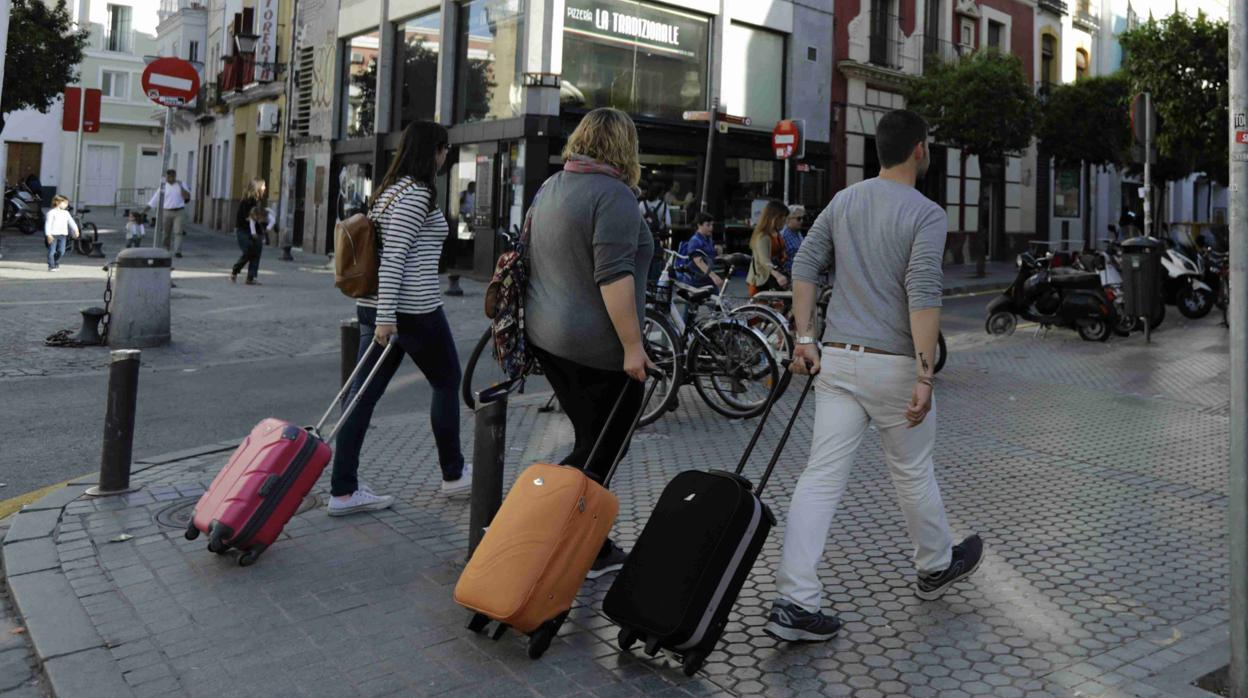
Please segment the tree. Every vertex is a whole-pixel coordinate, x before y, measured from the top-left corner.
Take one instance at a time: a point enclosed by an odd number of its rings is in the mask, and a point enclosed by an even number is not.
[[[1158,120],[1155,143],[1159,157],[1178,166],[1177,179],[1198,171],[1225,185],[1228,181],[1228,33],[1226,21],[1212,21],[1201,11],[1194,18],[1177,12],[1159,21],[1153,19],[1118,36],[1124,52],[1122,71],[1134,91],[1150,91]]]
[[[1042,105],[1036,134],[1047,153],[1061,166],[1081,165],[1083,178],[1084,244],[1091,247],[1091,209],[1090,172],[1092,167],[1107,168],[1120,168],[1128,162],[1131,139],[1129,115],[1130,83],[1121,73],[1110,76],[1081,79],[1075,83],[1054,86]]]
[[[1005,154],[1026,149],[1030,143],[1037,119],[1037,103],[1019,58],[989,49],[949,63],[937,63],[925,74],[910,84],[906,96],[908,107],[924,116],[931,126],[932,134],[938,141],[961,150],[963,161],[972,155],[978,157],[985,181],[991,171],[999,177]],[[979,200],[980,217],[977,226],[978,251],[976,263],[977,277],[985,275],[988,229],[989,188],[981,185]]]
[[[30,108],[45,114],[63,92],[65,86],[78,81],[77,67],[83,59],[83,53],[88,41],[88,31],[76,29],[65,0],[58,0],[53,7],[39,0],[11,0],[11,10],[2,95],[0,99],[0,130],[4,130],[4,116],[12,112]]]

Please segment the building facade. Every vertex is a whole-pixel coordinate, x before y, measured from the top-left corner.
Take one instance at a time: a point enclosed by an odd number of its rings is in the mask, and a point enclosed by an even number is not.
[[[187,205],[187,213],[193,220],[196,215],[200,179],[197,167],[200,139],[200,130],[197,118],[206,108],[203,86],[205,82],[205,51],[207,47],[208,9],[205,4],[192,0],[162,0],[156,37],[157,55],[164,57],[177,57],[189,62],[198,70],[201,86],[200,94],[193,103],[173,110],[170,139],[169,167],[177,171],[178,178],[192,193],[192,199]],[[164,128],[165,110],[157,108],[152,111],[153,122]],[[154,188],[142,193],[150,198]],[[150,187],[157,187],[159,183],[151,183]]]
[[[629,112],[638,125],[644,181],[665,191],[678,236],[686,230],[703,199],[721,221],[730,247],[743,236],[761,199],[784,197],[785,166],[775,159],[769,136],[778,119],[804,119],[805,157],[788,171],[790,200],[819,208],[830,194],[831,142],[832,3],[746,0],[689,0],[673,3],[609,0],[341,0],[335,27],[302,32],[301,64],[323,66],[328,41],[334,42],[334,87],[329,119],[295,116],[298,146],[314,151],[295,170],[304,173],[304,248],[330,252],[332,223],[358,211],[372,193],[404,126],[416,119],[433,119],[448,126],[453,151],[439,192],[454,231],[447,262],[488,274],[498,251],[495,231],[517,228],[539,184],[561,166],[560,151],[581,117],[594,107],[613,106]],[[705,121],[686,120],[686,112],[705,112],[717,103],[723,113],[751,119],[709,136]],[[300,71],[295,104],[324,106],[325,75],[308,80]],[[329,170],[322,182],[323,142],[329,140]],[[319,212],[306,215],[315,201]]]

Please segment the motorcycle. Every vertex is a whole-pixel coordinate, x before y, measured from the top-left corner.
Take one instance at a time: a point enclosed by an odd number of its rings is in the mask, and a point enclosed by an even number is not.
[[[1214,289],[1203,280],[1204,273],[1197,262],[1176,248],[1172,240],[1164,239],[1166,248],[1161,257],[1162,266],[1165,273],[1162,285],[1164,303],[1176,305],[1182,315],[1190,319],[1199,319],[1205,317],[1213,309],[1215,296]]]
[[[1223,314],[1223,325],[1229,326],[1228,318],[1229,300],[1229,252],[1220,252],[1210,245],[1202,248],[1199,259],[1204,273],[1203,280],[1216,289],[1214,304]]]
[[[41,226],[42,218],[42,211],[39,197],[28,190],[23,183],[16,186],[5,189],[4,196],[3,227],[16,227],[24,234],[32,234]]]
[[[1112,302],[1106,297],[1100,274],[1064,268],[1052,269],[1048,258],[1038,258],[1030,253],[1023,253],[1017,258],[1018,276],[1007,290],[988,304],[985,327],[988,334],[998,336],[1012,334],[1016,329],[1019,317],[1042,325],[1076,329],[1084,341],[1106,341],[1116,326],[1117,315]]]
[[[1074,256],[1071,267],[1078,271],[1098,273],[1105,296],[1113,303],[1116,316],[1113,332],[1120,336],[1128,336],[1136,327],[1138,320],[1129,316],[1126,311],[1125,298],[1123,287],[1123,280],[1115,254],[1116,243],[1111,240],[1103,240],[1108,244],[1105,250],[1086,251]]]

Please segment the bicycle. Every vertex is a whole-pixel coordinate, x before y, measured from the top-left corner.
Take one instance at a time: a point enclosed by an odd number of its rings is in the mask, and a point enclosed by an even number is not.
[[[85,215],[91,212],[89,208],[81,208],[76,210],[71,207],[71,214],[78,226],[79,236],[71,241],[73,252],[84,256],[89,255],[99,238],[99,231],[95,223],[85,220]]]
[[[708,302],[717,294],[713,287],[698,288],[670,280],[675,259],[690,259],[671,250],[662,250],[667,256],[659,281],[649,289],[642,331],[648,354],[663,374],[652,379],[660,382],[639,424],[648,425],[677,406],[680,386],[692,383],[704,402],[715,411],[730,418],[748,418],[756,416],[764,410],[773,387],[781,389],[781,352],[791,353],[793,343],[784,319],[771,309],[749,304],[729,309],[724,299],[735,268],[751,263],[749,255],[733,254],[716,261],[725,281],[712,308]],[[683,301],[683,311],[672,302],[673,293]]]

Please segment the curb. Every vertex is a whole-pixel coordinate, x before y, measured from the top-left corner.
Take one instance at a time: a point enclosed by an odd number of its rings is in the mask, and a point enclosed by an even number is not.
[[[85,494],[85,486],[97,484],[95,475],[74,479],[15,513],[10,527],[0,547],[0,558],[3,562],[3,581],[9,588],[16,610],[27,630],[36,656],[54,695],[59,698],[133,696],[133,692],[62,569],[54,538],[65,507]],[[134,460],[132,475],[154,467],[200,456],[234,450],[241,439],[219,442]]]

